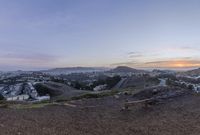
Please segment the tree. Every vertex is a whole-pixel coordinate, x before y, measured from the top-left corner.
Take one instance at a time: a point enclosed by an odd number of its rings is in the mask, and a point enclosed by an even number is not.
[[[0,100],[4,100],[5,99],[1,93],[0,96]]]
[[[188,87],[189,90],[193,90],[194,88],[194,86],[190,84]]]

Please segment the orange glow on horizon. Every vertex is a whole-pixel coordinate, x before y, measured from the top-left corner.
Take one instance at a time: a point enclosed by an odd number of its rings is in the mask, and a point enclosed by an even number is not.
[[[147,68],[193,68],[200,67],[200,61],[196,60],[169,60],[165,61],[156,61],[143,64],[142,63],[140,67],[138,64],[138,67]]]
[[[169,61],[169,66],[167,67],[181,68],[194,66],[193,65],[191,62],[187,61],[173,61],[170,63]]]

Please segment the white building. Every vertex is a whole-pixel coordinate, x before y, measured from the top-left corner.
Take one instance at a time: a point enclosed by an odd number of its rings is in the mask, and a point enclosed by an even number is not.
[[[23,94],[25,95],[19,95],[11,97],[7,97],[6,100],[9,101],[21,101],[28,100],[29,99],[29,95]]]
[[[107,86],[106,84],[97,86],[92,90],[97,91],[105,90]]]
[[[37,99],[35,100],[42,101],[50,100],[50,96],[48,95],[44,96],[39,96],[36,98]]]

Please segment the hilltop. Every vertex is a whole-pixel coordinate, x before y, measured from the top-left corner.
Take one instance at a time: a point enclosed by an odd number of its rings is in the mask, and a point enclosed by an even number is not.
[[[200,74],[200,68],[196,69],[195,69],[184,72],[183,74],[191,76],[199,76]]]
[[[114,72],[128,73],[144,73],[148,71],[142,70],[141,70],[129,67],[125,66],[119,66],[109,71],[116,73]]]
[[[126,95],[112,96],[100,98],[84,99],[73,101],[66,101],[66,102],[49,105],[42,107],[38,104],[28,108],[13,109],[11,108],[0,108],[0,114],[5,117],[0,118],[1,123],[0,128],[2,134],[28,134],[32,135],[39,134],[56,134],[63,135],[67,134],[74,135],[100,135],[104,134],[109,135],[127,135],[131,134],[140,135],[169,135],[174,134],[179,135],[198,134],[200,131],[198,124],[200,121],[199,117],[200,109],[200,99],[198,95],[190,94],[190,93],[181,95],[168,99],[164,99],[156,104],[146,107],[141,104],[136,105],[130,108],[130,110],[122,111],[121,108],[126,99],[133,100],[139,97],[146,98],[150,95],[165,96],[166,93],[173,97],[173,91],[183,91],[185,90],[167,89],[161,89],[156,95],[153,87],[152,94],[148,88],[147,92],[143,91],[135,95]]]
[[[62,68],[55,68],[47,70],[42,71],[42,72],[52,74],[65,74],[76,73],[80,73],[95,72],[100,72],[108,70],[108,68],[100,67],[66,67]]]

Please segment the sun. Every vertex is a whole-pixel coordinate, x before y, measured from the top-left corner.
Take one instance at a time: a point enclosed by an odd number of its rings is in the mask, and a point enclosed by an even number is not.
[[[182,63],[178,63],[174,65],[177,67],[185,67],[186,65]]]
[[[189,64],[185,61],[175,61],[174,63],[173,61],[173,65],[172,63],[173,67],[181,68],[189,66],[187,65]]]

